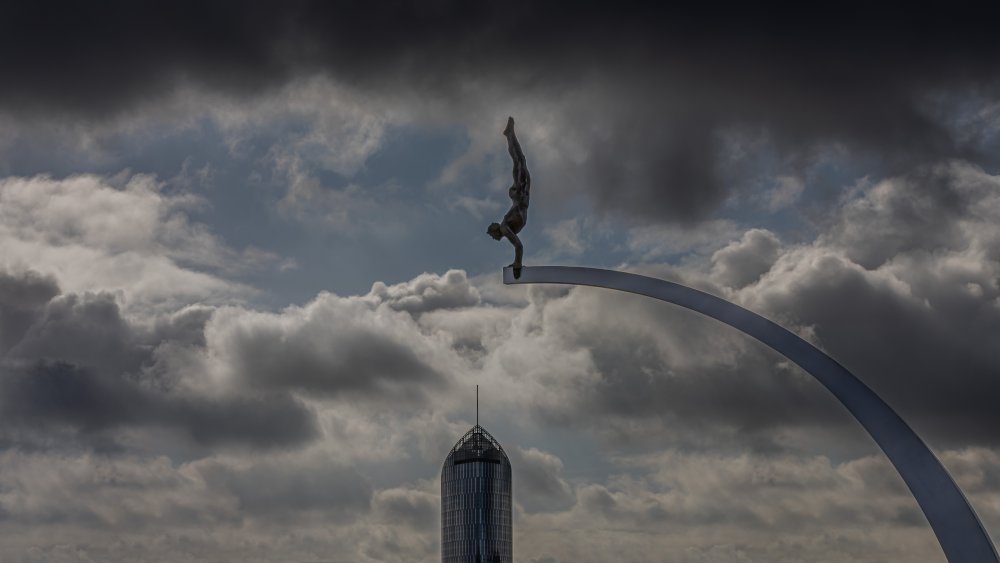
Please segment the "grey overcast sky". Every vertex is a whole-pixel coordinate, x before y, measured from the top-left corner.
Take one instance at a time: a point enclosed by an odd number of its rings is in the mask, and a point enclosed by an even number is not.
[[[825,390],[792,365],[730,329],[666,305],[592,289],[504,288],[499,273],[513,251],[484,232],[506,209],[511,164],[500,131],[512,114],[534,182],[524,262],[612,267],[676,280],[735,301],[798,332],[853,370],[897,408],[943,460],[994,535],[1000,530],[1000,44],[992,11],[972,4],[919,12],[911,5],[782,9],[753,4],[650,10],[644,2],[293,2],[24,2],[0,10],[0,561],[261,561],[438,562],[440,462],[474,420],[474,385],[482,385],[482,421],[509,452],[514,467],[515,558],[523,562],[944,562],[944,557],[918,507],[881,453]]]

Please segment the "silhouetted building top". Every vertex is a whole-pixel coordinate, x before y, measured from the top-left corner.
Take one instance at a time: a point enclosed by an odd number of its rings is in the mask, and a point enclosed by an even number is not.
[[[458,441],[445,459],[441,480],[442,538],[442,563],[512,563],[512,476],[510,462],[499,443],[478,423]]]

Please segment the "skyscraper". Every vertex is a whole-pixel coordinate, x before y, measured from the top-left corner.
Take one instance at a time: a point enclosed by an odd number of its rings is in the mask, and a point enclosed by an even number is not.
[[[445,459],[441,479],[442,563],[512,563],[512,475],[510,462],[500,445],[478,422],[457,442]]]

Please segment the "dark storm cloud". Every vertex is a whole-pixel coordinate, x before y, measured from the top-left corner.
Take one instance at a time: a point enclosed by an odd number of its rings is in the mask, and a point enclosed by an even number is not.
[[[211,3],[183,2],[157,6],[117,2],[94,8],[71,3],[52,2],[35,5],[6,6],[4,12],[0,43],[5,52],[18,54],[0,63],[0,71],[8,77],[1,97],[8,108],[105,114],[124,110],[137,100],[162,96],[187,80],[233,91],[264,87],[281,77],[284,71],[277,58],[277,42],[288,20],[276,6],[245,10],[223,2]]]
[[[115,297],[107,293],[70,294],[58,296],[49,301],[41,314],[23,336],[19,343],[8,351],[7,356],[11,358],[44,359],[57,358],[62,361],[88,366],[106,373],[128,373],[137,371],[148,355],[148,351],[141,348],[131,329],[121,316]]]
[[[377,401],[395,401],[408,404],[423,404],[428,388],[442,385],[447,379],[424,355],[434,353],[425,340],[416,333],[414,325],[403,324],[410,316],[387,309],[372,310],[369,304],[355,299],[323,294],[303,309],[290,309],[281,315],[263,315],[243,310],[229,310],[217,316],[209,329],[211,354],[222,360],[237,382],[261,389],[293,389],[324,398],[351,397]]]
[[[7,425],[21,423],[40,426],[51,424],[72,426],[84,431],[96,431],[117,425],[134,422],[144,417],[149,407],[149,397],[129,382],[100,377],[67,363],[39,364],[28,369],[17,369],[11,366],[4,366],[2,382],[3,417]]]
[[[755,6],[684,10],[601,3],[578,3],[569,11],[554,3],[482,2],[258,2],[251,10],[222,2],[108,5],[33,3],[6,8],[0,22],[1,74],[0,105],[8,111],[102,117],[169,94],[182,84],[237,95],[257,95],[299,76],[321,74],[365,90],[443,101],[462,113],[518,95],[551,101],[555,131],[586,159],[574,177],[604,208],[625,210],[640,216],[686,218],[709,210],[724,198],[734,170],[726,165],[719,135],[734,128],[766,134],[785,156],[801,157],[820,143],[841,142],[853,150],[873,151],[890,162],[915,156],[971,154],[928,107],[929,97],[974,93],[994,99],[1000,51],[990,17],[974,9],[930,12],[884,8],[773,11]],[[577,167],[569,159],[555,166]]]
[[[382,491],[377,495],[375,505],[379,513],[386,521],[401,524],[419,530],[429,530],[435,527],[438,510],[440,509],[440,501],[437,495],[409,489],[398,488]]]
[[[316,350],[316,342],[306,337],[282,340],[275,332],[258,331],[244,336],[231,351],[237,363],[236,367],[248,381],[267,386],[291,386],[325,394],[360,391],[375,393],[381,385],[432,383],[440,379],[440,375],[424,363],[406,346],[375,332],[348,333],[326,343],[327,350]]]
[[[317,436],[316,422],[311,411],[285,391],[233,394],[220,397],[199,396],[176,390],[168,379],[159,379],[143,368],[153,365],[155,346],[197,344],[208,314],[203,308],[188,308],[158,322],[151,335],[129,324],[122,316],[115,298],[108,293],[60,294],[56,280],[29,270],[0,274],[0,324],[5,351],[0,360],[0,418],[6,431],[67,429],[89,435],[133,427],[164,427],[178,431],[200,444],[242,444],[261,448],[299,444]]]
[[[288,517],[301,516],[307,511],[321,511],[328,522],[341,522],[352,519],[368,511],[373,493],[372,484],[354,468],[336,465],[327,460],[307,460],[292,464],[267,461],[243,467],[206,459],[197,466],[199,472],[213,491],[221,491],[235,496],[238,500],[241,513],[250,516],[262,516],[272,519],[280,515]]]
[[[558,457],[534,448],[525,450],[515,446],[509,452],[513,469],[518,478],[518,502],[526,512],[549,512],[565,510],[572,506],[576,500],[572,489],[562,476],[563,464]]]
[[[58,295],[60,291],[55,279],[32,271],[14,272],[0,271],[0,354],[4,354],[22,339],[50,299]]]
[[[66,363],[43,362],[27,367],[0,365],[0,417],[7,432],[22,429],[49,431],[67,428],[86,437],[98,437],[104,432],[124,429],[161,427],[181,432],[199,444],[210,446],[232,444],[263,448],[278,447],[302,444],[317,436],[318,432],[313,414],[298,401],[286,394],[231,396],[215,399],[158,391],[131,378],[98,373]]]

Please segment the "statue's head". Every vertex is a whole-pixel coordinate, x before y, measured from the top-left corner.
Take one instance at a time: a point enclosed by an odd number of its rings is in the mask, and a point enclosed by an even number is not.
[[[502,233],[500,228],[500,224],[493,222],[488,226],[487,232],[490,236],[496,240],[501,240],[502,236]]]

